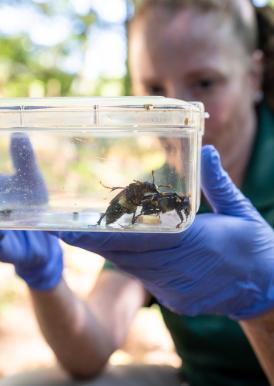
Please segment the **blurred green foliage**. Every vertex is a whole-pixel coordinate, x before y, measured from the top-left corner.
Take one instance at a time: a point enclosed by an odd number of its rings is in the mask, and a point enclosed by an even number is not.
[[[5,33],[0,24],[0,97],[31,96],[108,95],[130,95],[130,81],[127,69],[127,62],[125,62],[125,72],[123,76],[112,78],[101,75],[96,80],[86,82],[81,69],[69,68],[69,58],[73,55],[77,57],[80,63],[84,63],[85,55],[95,26],[104,31],[111,31],[115,30],[124,35],[126,50],[127,28],[127,23],[135,7],[141,4],[142,0],[123,0],[126,13],[125,19],[118,25],[103,19],[94,6],[88,5],[84,13],[77,12],[75,6],[75,0],[0,0],[0,10],[6,7],[11,7],[15,10],[22,9],[28,9],[50,25],[50,19],[58,16],[66,19],[71,27],[70,33],[57,44],[49,45],[39,44],[33,37],[30,30],[17,31]],[[14,13],[13,23],[16,27],[18,13]],[[26,20],[30,27],[35,20]],[[269,0],[269,4],[274,6],[274,0]],[[105,59],[103,56],[100,60],[104,63]],[[88,0],[86,4],[93,4]],[[99,55],[95,51],[94,55]]]
[[[74,69],[69,70],[62,65],[73,53],[77,54],[80,61],[84,61],[92,29],[97,26],[105,30],[115,27],[102,19],[95,9],[90,6],[87,13],[82,14],[76,11],[71,0],[44,1],[40,0],[0,0],[0,9],[4,7],[25,8],[30,9],[40,17],[49,20],[56,15],[67,19],[71,27],[71,32],[68,37],[59,43],[51,46],[38,44],[28,31],[9,33],[4,33],[0,27],[0,97],[29,96],[89,95],[130,94],[129,83],[127,74],[120,78],[108,78],[102,77],[86,86],[84,92],[81,88],[81,82],[84,82],[81,72]],[[132,10],[132,0],[124,0],[128,16]],[[124,30],[125,40],[127,17],[122,24],[116,27]],[[32,23],[32,19],[27,22]]]

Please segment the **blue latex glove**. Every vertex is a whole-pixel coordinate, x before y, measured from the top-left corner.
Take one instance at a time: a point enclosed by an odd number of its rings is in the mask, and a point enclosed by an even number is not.
[[[31,288],[44,291],[49,290],[57,286],[62,277],[63,267],[63,263],[62,250],[59,244],[59,240],[54,235],[50,235],[45,232],[37,231],[0,231],[0,261],[13,264],[17,273]]]
[[[55,287],[62,277],[63,265],[62,251],[57,238],[44,232],[36,231],[6,231],[0,230],[0,261],[13,264],[18,275],[25,280],[31,288],[39,290],[48,290]],[[10,150],[12,160],[15,171],[14,175],[0,175],[0,201],[1,207],[10,208],[30,205],[31,206],[47,204],[48,195],[45,183],[37,165],[34,153],[28,137],[21,133],[17,133],[12,136]]]
[[[18,132],[11,135],[10,152],[13,165],[15,171],[13,175],[0,175],[0,209],[11,209],[11,208],[29,205],[33,206],[37,205],[46,204],[48,200],[48,196],[47,189],[42,176],[39,170],[29,138],[25,134]]]
[[[218,152],[211,146],[205,146],[202,152],[202,182],[203,190],[215,213],[198,215],[192,226],[183,233],[172,235],[164,235],[85,233],[64,232],[60,234],[63,240],[71,244],[100,254],[113,262],[121,269],[137,277],[152,294],[166,307],[177,313],[193,316],[200,314],[223,314],[235,319],[251,318],[273,307],[274,307],[274,232],[252,205],[235,186],[221,166]]]

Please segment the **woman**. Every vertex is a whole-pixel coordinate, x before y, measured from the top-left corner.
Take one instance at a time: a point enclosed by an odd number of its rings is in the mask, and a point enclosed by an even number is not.
[[[213,144],[219,150],[223,164],[235,183],[240,187],[270,224],[274,227],[274,190],[273,167],[274,121],[270,107],[273,106],[272,90],[271,39],[267,40],[268,33],[273,36],[273,27],[263,17],[274,14],[270,8],[258,11],[259,22],[263,20],[264,29],[257,45],[257,24],[254,10],[248,0],[148,0],[143,3],[130,24],[129,37],[129,63],[134,94],[139,95],[159,94],[182,99],[203,101],[211,117],[206,126],[205,143]],[[108,266],[101,275],[94,290],[86,304],[77,299],[62,280],[48,292],[30,291],[41,328],[60,362],[72,375],[84,377],[98,375],[114,350],[122,345],[134,316],[139,308],[151,300],[141,283],[119,271],[115,271]],[[99,380],[99,384],[140,385],[179,385],[182,381],[191,386],[208,385],[268,385],[267,380],[239,324],[225,317],[208,315],[196,317],[179,316],[161,307],[167,325],[173,337],[178,352],[184,363],[181,377],[170,369],[124,370],[116,376],[109,373]],[[250,336],[250,327],[242,323],[245,332],[252,342],[256,333]],[[40,384],[27,379],[26,385]],[[266,370],[272,363],[263,363]],[[271,322],[266,330],[271,330],[272,322]],[[209,210],[202,206],[203,211]]]
[[[141,6],[130,25],[129,34],[129,64],[134,95],[160,95],[187,100],[201,100],[211,117],[206,124],[204,144],[212,144],[219,150],[224,167],[233,180],[251,200],[273,227],[274,225],[274,183],[269,181],[274,175],[272,171],[274,159],[271,155],[273,151],[274,121],[270,109],[273,105],[273,46],[274,26],[268,23],[273,19],[273,10],[269,8],[258,9],[258,22],[253,8],[249,1],[187,0],[162,1],[148,0]],[[237,323],[223,317],[204,316],[196,317],[178,317],[162,308],[163,315],[174,339],[178,351],[184,363],[184,371],[190,385],[256,385],[267,383],[246,338]],[[202,206],[201,211],[207,211],[206,207]],[[267,194],[262,193],[263,188],[267,190]]]

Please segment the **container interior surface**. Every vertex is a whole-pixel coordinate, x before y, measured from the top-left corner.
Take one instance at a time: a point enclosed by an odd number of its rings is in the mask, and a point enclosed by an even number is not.
[[[199,177],[200,170],[199,157],[204,124],[203,106],[198,103],[190,103],[158,97],[152,98],[66,98],[1,100],[0,106],[0,229],[23,229],[144,232],[176,232],[184,230],[192,223],[198,207],[200,194]]]

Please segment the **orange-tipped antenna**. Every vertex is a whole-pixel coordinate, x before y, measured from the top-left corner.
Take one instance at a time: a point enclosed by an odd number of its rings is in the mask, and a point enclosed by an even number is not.
[[[154,172],[152,169],[152,182],[155,186],[155,179]]]

